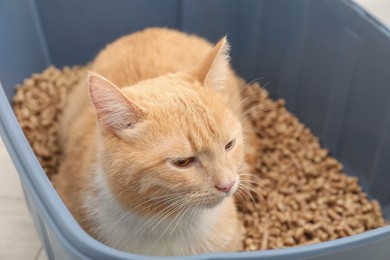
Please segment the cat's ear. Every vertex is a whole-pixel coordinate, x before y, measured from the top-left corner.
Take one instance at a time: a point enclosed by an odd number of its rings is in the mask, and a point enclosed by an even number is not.
[[[92,102],[96,110],[99,124],[106,129],[115,132],[132,127],[143,120],[146,116],[146,112],[125,96],[120,90],[120,89],[108,80],[96,73],[89,72],[88,77],[89,91]]]
[[[220,40],[201,62],[194,68],[190,72],[191,75],[196,78],[199,82],[203,84],[211,87],[218,91],[218,90],[223,89],[226,81],[227,81],[229,73],[229,59],[230,61],[229,52],[230,46],[225,35],[221,40]]]

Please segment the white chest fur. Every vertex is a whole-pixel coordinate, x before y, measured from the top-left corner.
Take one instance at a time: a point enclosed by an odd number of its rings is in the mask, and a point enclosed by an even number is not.
[[[157,255],[161,256],[176,255],[186,255],[214,251],[219,251],[219,247],[228,242],[223,238],[211,238],[214,232],[214,228],[221,219],[223,208],[223,203],[218,207],[211,209],[204,209],[193,212],[188,211],[175,219],[163,220],[148,219],[132,214],[118,202],[110,191],[102,171],[98,170],[95,175],[94,186],[97,190],[97,195],[93,197],[90,193],[83,199],[83,206],[86,212],[88,219],[92,224],[91,232],[96,236],[96,238],[104,243],[120,250],[146,255]]]

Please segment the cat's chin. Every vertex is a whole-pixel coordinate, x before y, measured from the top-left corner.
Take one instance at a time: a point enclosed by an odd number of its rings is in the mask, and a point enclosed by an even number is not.
[[[228,194],[226,195],[217,196],[210,198],[205,199],[207,200],[202,201],[202,203],[197,205],[203,208],[210,209],[215,207],[219,205],[227,198],[231,197],[232,196]]]

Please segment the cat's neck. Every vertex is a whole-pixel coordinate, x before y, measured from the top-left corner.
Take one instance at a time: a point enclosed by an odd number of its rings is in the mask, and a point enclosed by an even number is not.
[[[207,243],[206,239],[211,236],[218,221],[220,220],[224,210],[224,203],[212,209],[200,209],[196,210],[190,209],[184,212],[185,209],[175,217],[163,219],[155,217],[146,218],[138,215],[133,214],[117,201],[116,201],[107,184],[104,173],[100,167],[95,172],[91,185],[95,190],[89,194],[84,198],[83,205],[85,213],[92,222],[90,232],[99,240],[115,248],[130,252],[151,255],[184,255],[210,251],[214,250],[212,249],[212,243]]]

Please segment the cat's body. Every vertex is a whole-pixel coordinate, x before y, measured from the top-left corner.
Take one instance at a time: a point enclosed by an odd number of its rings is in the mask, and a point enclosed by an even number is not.
[[[92,102],[88,101],[88,89],[86,85],[76,88],[69,99],[69,105],[65,108],[61,132],[64,156],[59,175],[52,181],[68,208],[83,228],[97,239],[115,248],[130,252],[149,255],[185,255],[209,252],[235,251],[241,249],[241,230],[232,194],[239,184],[238,173],[243,165],[243,143],[242,124],[239,120],[241,98],[239,92],[239,81],[227,64],[227,40],[222,40],[214,48],[204,40],[171,30],[154,28],[123,37],[105,48],[93,62],[91,70],[102,75],[90,74],[88,80],[90,94]]]

